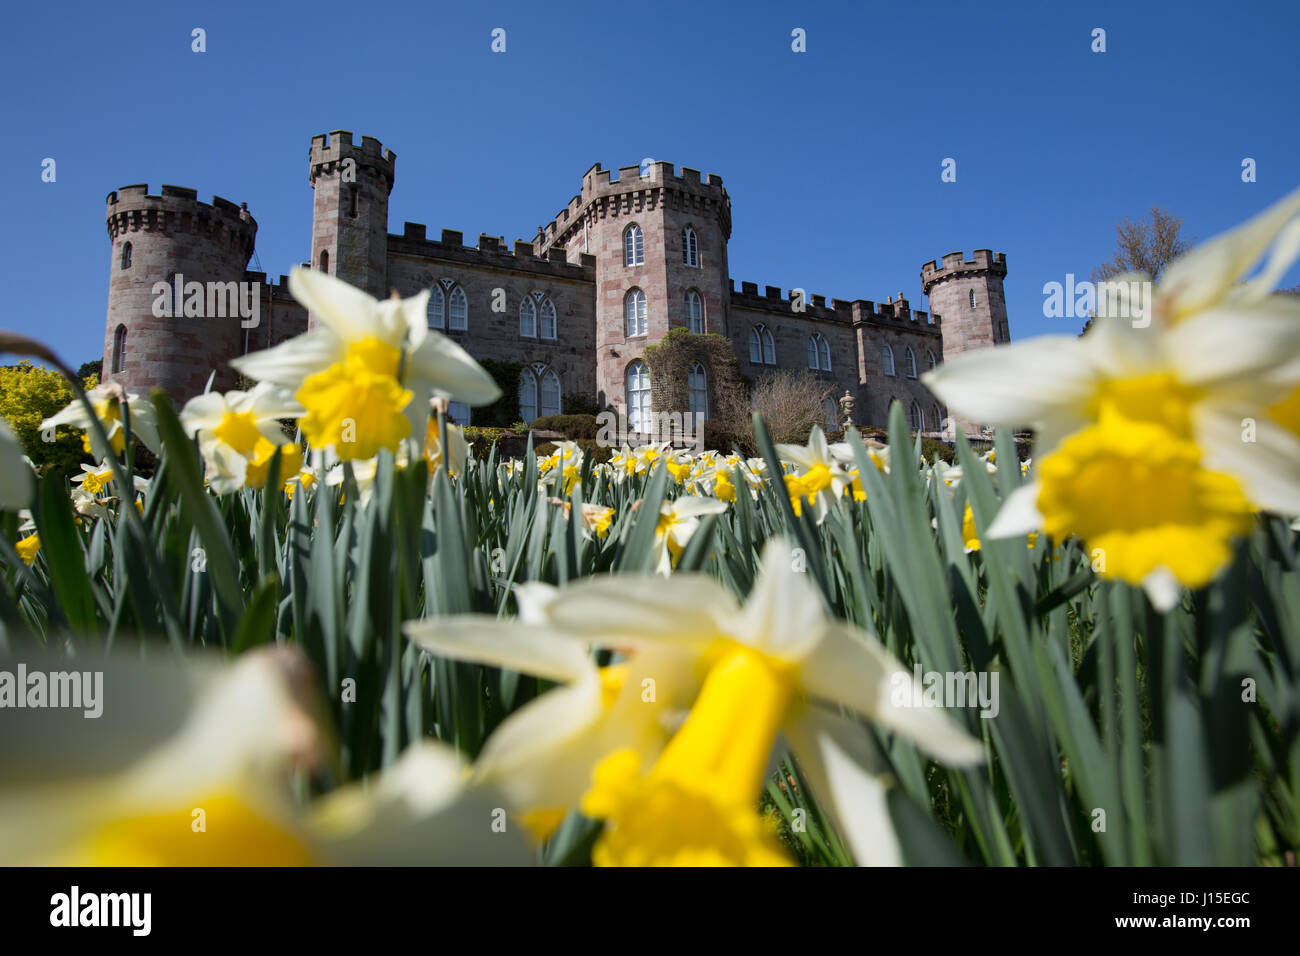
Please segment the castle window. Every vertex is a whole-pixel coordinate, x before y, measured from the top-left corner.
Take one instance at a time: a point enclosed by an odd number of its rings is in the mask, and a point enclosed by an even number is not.
[[[126,242],[122,247],[120,267],[123,270],[130,269],[132,262],[132,243]]]
[[[322,250],[319,255],[319,271],[325,274],[329,274],[329,254],[327,250]]]
[[[633,224],[627,227],[624,232],[624,244],[625,266],[635,266],[644,264],[644,245],[642,229],[637,225]]]
[[[688,330],[693,333],[700,334],[704,332],[702,300],[698,292],[694,290],[688,290],[685,295],[685,310]]]
[[[882,370],[884,375],[893,376],[896,374],[895,369],[894,355],[891,347],[887,344],[882,344],[881,350]]]
[[[628,366],[626,377],[626,391],[629,427],[636,431],[644,431],[650,429],[651,397],[649,371],[644,362],[637,360]]]
[[[775,365],[774,340],[771,332],[763,325],[752,327],[749,336],[750,362],[754,364],[762,364]]]
[[[829,345],[820,333],[814,333],[808,340],[807,349],[808,369],[830,372],[831,368]]]
[[[111,372],[115,374],[123,372],[125,363],[125,348],[127,331],[124,325],[119,324],[115,329],[114,333],[111,362]]]
[[[525,295],[521,301],[519,315],[519,334],[523,337],[536,337],[537,332],[536,325],[537,316],[535,302],[531,296]]]
[[[448,405],[448,410],[446,416],[449,422],[462,426],[470,424],[470,406],[464,402],[454,401],[450,401]]]
[[[935,369],[937,362],[935,355],[932,350],[927,350],[928,369]]]
[[[549,298],[543,298],[540,307],[540,328],[541,338],[555,340],[557,335],[556,309]]]
[[[924,423],[922,411],[920,406],[917,402],[913,401],[911,405],[911,425],[912,429],[919,431],[923,430]]]
[[[839,408],[837,400],[832,396],[828,396],[823,403],[823,408],[826,424],[833,428],[838,428],[838,417]]]
[[[468,322],[468,307],[466,294],[460,286],[455,286],[452,290],[449,297],[448,322],[448,330],[466,330]]]
[[[427,323],[430,328],[440,329],[445,328],[445,296],[440,285],[435,284],[431,289],[427,309]]]
[[[353,185],[349,192],[349,218],[356,218],[358,207],[357,187]]]
[[[689,401],[689,409],[692,414],[700,414],[708,418],[708,398],[707,375],[702,364],[697,362],[692,365],[688,375]]]
[[[562,410],[561,405],[561,385],[559,377],[553,369],[546,369],[540,372],[540,414],[544,416],[560,414]],[[534,370],[541,369],[541,366],[534,366]]]
[[[684,265],[691,267],[699,267],[698,242],[696,234],[692,227],[687,226],[683,231],[683,259]]]
[[[969,307],[974,308],[976,304],[975,297],[975,292],[973,288],[968,291],[968,295]]]
[[[905,371],[906,377],[913,379],[917,378],[917,368],[914,353],[908,346],[905,350]]]
[[[933,429],[938,430],[943,430],[943,417],[938,405],[932,405],[933,425]]]
[[[625,298],[625,316],[626,336],[633,336],[646,335],[648,330],[647,307],[647,301],[645,293],[637,287],[628,292]]]
[[[520,371],[519,394],[519,403],[521,417],[525,423],[530,423],[538,417],[538,382],[535,374],[530,368],[525,368]]]

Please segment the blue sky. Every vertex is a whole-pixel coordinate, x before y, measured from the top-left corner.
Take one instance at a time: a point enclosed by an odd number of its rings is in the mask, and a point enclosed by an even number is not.
[[[648,156],[722,175],[733,202],[732,277],[837,297],[882,300],[901,291],[920,309],[919,265],[956,249],[991,248],[1009,255],[1007,294],[1012,338],[1077,329],[1077,320],[1044,318],[1042,285],[1073,272],[1082,278],[1113,249],[1115,222],[1158,203],[1185,217],[1187,232],[1204,240],[1300,186],[1300,128],[1295,121],[1300,62],[1294,51],[1300,8],[1294,0],[1253,3],[751,3],[371,3],[314,3],[89,3],[12,5],[0,43],[7,139],[0,162],[11,191],[0,256],[7,265],[8,327],[49,341],[74,366],[101,353],[109,261],[103,197],[125,183],[178,184],[247,204],[260,224],[256,251],[263,270],[277,276],[308,257],[312,197],[305,162],[312,134],[341,128],[376,137],[399,154],[389,231],[411,221],[465,232],[529,238],[579,190],[581,174],[595,161],[614,169]],[[193,27],[206,29],[207,53],[190,52]],[[1257,183],[1241,182],[1242,158],[1257,160]],[[491,30],[506,29],[506,53],[490,52]],[[941,162],[957,160],[957,183],[940,182]],[[1089,50],[1094,27],[1106,29],[1107,52]],[[791,52],[791,30],[806,30],[807,53]],[[57,161],[57,182],[40,181],[45,156]]]

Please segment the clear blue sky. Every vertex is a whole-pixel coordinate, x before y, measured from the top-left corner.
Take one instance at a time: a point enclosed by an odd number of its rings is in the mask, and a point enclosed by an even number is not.
[[[729,251],[733,278],[845,298],[883,299],[901,291],[920,309],[919,265],[956,249],[993,248],[1009,255],[1008,300],[1012,338],[1078,328],[1076,319],[1044,319],[1042,285],[1073,272],[1082,278],[1113,249],[1115,222],[1158,203],[1186,217],[1187,232],[1207,239],[1300,185],[1299,65],[1297,0],[1262,3],[820,3],[350,2],[25,4],[7,6],[0,48],[7,136],[0,163],[10,190],[0,242],[9,312],[0,325],[43,338],[74,365],[101,354],[109,262],[103,197],[121,185],[172,183],[248,204],[260,225],[257,248],[262,269],[276,276],[309,256],[311,202],[306,156],[312,134],[340,128],[375,136],[399,154],[389,230],[408,220],[465,232],[529,238],[579,190],[581,174],[595,161],[614,169],[648,156],[722,175],[733,200],[734,229]],[[507,29],[507,53],[490,52],[490,31]],[[1258,161],[1258,182],[1241,182],[1243,156]],[[1107,30],[1107,53],[1090,52],[1092,28]],[[944,157],[957,159],[957,183],[939,181]],[[193,27],[207,30],[207,53],[190,52]],[[791,29],[807,31],[807,53],[791,52]],[[57,182],[40,181],[44,157],[57,159]]]

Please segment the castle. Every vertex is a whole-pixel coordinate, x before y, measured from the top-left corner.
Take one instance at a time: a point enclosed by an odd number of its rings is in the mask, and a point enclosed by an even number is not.
[[[635,428],[652,411],[709,412],[712,383],[708,367],[693,364],[679,395],[689,396],[689,409],[655,408],[644,350],[676,328],[722,336],[732,344],[743,376],[753,379],[773,369],[810,369],[827,382],[826,417],[830,423],[840,418],[835,398],[847,392],[856,399],[856,423],[885,423],[891,402],[901,401],[914,429],[939,433],[945,412],[918,379],[921,372],[956,353],[1010,341],[1004,297],[1005,255],[977,249],[968,261],[960,251],[923,265],[920,276],[934,316],[912,310],[902,292],[885,302],[834,299],[742,281],[738,291],[727,267],[732,205],[720,177],[662,162],[619,168],[617,179],[597,164],[584,174],[580,193],[529,241],[480,235],[475,246],[465,246],[461,232],[444,228],[435,239],[422,224],[406,223],[401,235],[388,232],[388,200],[395,181],[395,154],[373,138],[337,131],[311,138],[308,178],[314,191],[311,265],[380,297],[430,290],[429,325],[460,343],[474,358],[522,364],[519,389],[522,419],[565,411],[566,402],[624,410]],[[103,378],[142,393],[159,386],[179,401],[200,393],[213,372],[215,390],[238,385],[228,359],[270,346],[309,329],[312,319],[290,295],[284,275],[278,283],[248,269],[258,226],[247,208],[217,197],[203,204],[194,190],[164,185],[159,196],[136,184],[107,195],[107,228],[112,245]],[[241,291],[258,304],[251,320],[235,310]],[[452,419],[473,422],[472,410],[453,402]]]

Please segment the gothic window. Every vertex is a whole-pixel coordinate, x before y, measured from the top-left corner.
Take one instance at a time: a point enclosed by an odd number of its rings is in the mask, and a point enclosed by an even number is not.
[[[448,326],[449,330],[466,330],[468,322],[468,306],[466,292],[458,285],[452,289],[449,297]]]
[[[909,346],[905,350],[905,371],[906,377],[913,379],[917,378],[917,371],[915,357],[913,352]]]
[[[120,324],[115,329],[113,342],[111,364],[111,372],[115,374],[124,371],[126,338],[127,332],[126,327]]]
[[[775,365],[774,340],[771,331],[761,324],[752,328],[749,335],[750,357],[750,363]]]
[[[839,408],[838,403],[834,397],[827,397],[823,403],[823,408],[826,424],[833,428],[838,427],[838,418]]]
[[[812,370],[831,371],[830,351],[828,343],[820,333],[815,333],[808,339],[807,351],[808,367]]]
[[[933,419],[932,428],[935,430],[941,430],[943,427],[943,417],[938,405],[932,405],[932,412]]]
[[[431,289],[427,307],[427,323],[430,328],[441,329],[445,327],[445,298],[441,285],[435,284]]]
[[[319,255],[319,271],[325,274],[329,274],[329,254],[327,250],[322,250]]]
[[[708,416],[708,396],[707,375],[702,364],[697,362],[692,365],[688,377],[690,412],[702,414],[706,419]]]
[[[644,264],[644,245],[642,229],[637,224],[631,224],[624,230],[624,250],[625,266],[635,266]]]
[[[520,371],[519,394],[519,403],[521,417],[525,423],[530,423],[538,417],[538,382],[535,373],[529,368],[525,368]]]
[[[881,348],[882,370],[884,375],[893,376],[896,374],[895,370],[894,355],[891,347],[887,344],[882,344]]]
[[[132,262],[132,243],[126,242],[122,247],[120,267],[123,270],[130,269]]]
[[[626,336],[633,336],[646,335],[648,330],[647,309],[647,301],[645,293],[640,288],[634,288],[628,292],[625,298],[625,320]]]
[[[636,431],[646,431],[650,429],[651,399],[649,371],[644,362],[637,360],[628,366],[626,377],[626,390],[629,426]]]
[[[555,340],[557,335],[556,309],[549,298],[543,298],[540,307],[540,328],[541,338]]]
[[[922,411],[920,406],[917,402],[913,401],[911,405],[911,427],[915,430],[919,431],[923,430],[924,423]]]
[[[691,267],[699,267],[698,244],[697,236],[693,228],[688,226],[683,231],[683,260],[685,265]]]
[[[699,334],[704,332],[702,300],[698,292],[694,290],[688,290],[685,295],[685,308],[687,327],[690,332]]]
[[[533,296],[525,295],[521,301],[519,313],[519,334],[523,337],[536,337],[537,331],[536,325],[537,321],[537,311]]]
[[[937,362],[935,355],[932,350],[927,350],[928,369],[935,369]]]
[[[540,372],[540,412],[542,416],[561,414],[561,384],[557,373],[550,368]],[[535,371],[542,366],[534,366]]]
[[[974,308],[976,304],[974,288],[968,291],[968,295],[969,307]]]

